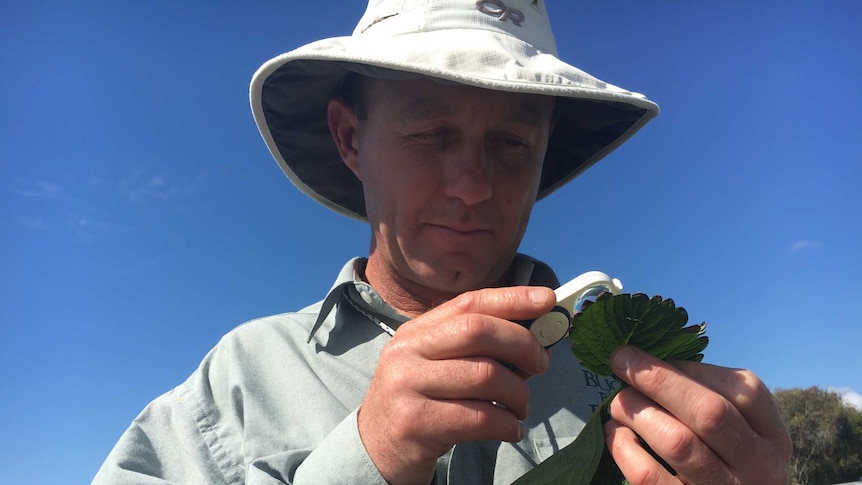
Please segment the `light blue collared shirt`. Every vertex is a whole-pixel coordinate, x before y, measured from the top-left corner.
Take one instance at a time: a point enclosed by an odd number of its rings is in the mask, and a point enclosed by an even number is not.
[[[207,356],[187,381],[150,403],[122,436],[96,475],[93,484],[286,484],[307,485],[352,484],[386,484],[369,457],[359,437],[356,414],[373,375],[380,351],[391,337],[362,312],[366,312],[394,327],[407,319],[384,302],[374,289],[357,277],[357,270],[366,262],[358,257],[344,265],[326,299],[302,310],[254,320],[231,330]],[[554,348],[548,373],[529,379],[531,415],[524,421],[526,435],[520,443],[482,441],[457,444],[437,462],[437,483],[454,485],[509,484],[574,439],[594,409],[616,385],[611,379],[594,375],[580,366],[564,341]],[[523,255],[517,255],[513,285],[559,286],[556,277],[546,265]]]

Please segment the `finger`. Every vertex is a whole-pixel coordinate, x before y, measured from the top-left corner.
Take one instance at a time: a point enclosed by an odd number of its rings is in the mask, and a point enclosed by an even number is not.
[[[694,380],[702,383],[726,398],[739,410],[756,433],[766,437],[782,437],[786,435],[786,428],[771,393],[763,382],[751,371],[739,369],[732,369],[701,363],[680,361],[673,363],[679,370]]]
[[[488,401],[482,400],[455,400],[449,401],[443,400],[429,403],[427,409],[428,419],[424,422],[428,423],[425,433],[434,428],[434,434],[440,437],[448,444],[476,441],[495,440],[510,442],[517,442],[523,439],[525,432],[523,424],[508,410],[495,405]]]
[[[604,427],[606,443],[617,465],[629,483],[633,485],[646,484],[676,484],[680,483],[671,474],[642,447],[635,432],[612,419],[605,423]]]
[[[358,414],[360,433],[364,442],[372,443],[373,447],[384,451],[385,457],[397,453],[403,458],[407,455],[413,455],[410,461],[419,461],[436,458],[456,443],[472,441],[491,440],[514,442],[520,441],[525,434],[524,427],[512,412],[486,401],[478,400],[429,400],[415,397],[401,400],[388,410],[385,419],[381,420],[369,415],[373,408],[368,402],[363,402]]]
[[[510,364],[506,366],[509,370],[514,369],[516,375],[526,380],[539,374],[527,372],[522,369],[517,368],[516,366]],[[550,364],[550,360],[552,353],[550,348],[544,348],[549,362]]]
[[[431,399],[446,400],[472,399],[500,403],[519,419],[526,419],[529,411],[529,388],[524,379],[511,372],[500,363],[490,358],[474,357],[435,361],[426,366],[423,372],[422,381],[416,385],[416,390]]]
[[[509,363],[529,374],[539,374],[545,372],[549,364],[549,355],[531,332],[522,326],[507,320],[480,314],[460,314],[451,317],[445,322],[424,328],[421,332],[414,329],[401,335],[396,334],[397,341],[393,340],[393,345],[400,345],[403,339],[411,339],[403,345],[410,345],[418,355],[431,360],[438,360],[477,356],[489,357],[499,361]]]
[[[485,355],[513,365],[519,369],[524,376],[544,373],[549,361],[547,354],[534,348],[538,343],[533,335],[521,326],[510,321],[534,318],[549,311],[555,303],[556,297],[553,291],[545,287],[527,287],[523,286],[486,289],[466,293],[401,326],[396,334],[396,339],[420,338],[417,350],[423,356],[430,359],[454,358],[472,355]]]
[[[751,447],[756,445],[757,434],[731,402],[708,387],[696,381],[669,363],[660,360],[639,349],[626,346],[614,351],[611,361],[616,375],[666,410],[690,429],[726,462],[731,463],[746,459],[747,455],[756,451]]]
[[[734,478],[724,462],[690,429],[665,410],[634,388],[626,388],[620,392],[611,404],[610,411],[614,420],[636,432],[659,458],[669,465],[681,478],[690,477],[693,483],[703,483],[703,477],[708,477],[712,483],[731,483]]]
[[[456,315],[471,313],[477,313],[510,320],[522,320],[535,318],[551,310],[556,302],[556,296],[551,288],[536,286],[518,286],[484,289],[464,293],[431,311],[435,320],[443,320]]]

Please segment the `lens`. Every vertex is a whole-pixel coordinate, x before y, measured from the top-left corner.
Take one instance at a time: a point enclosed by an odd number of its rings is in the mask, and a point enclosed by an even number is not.
[[[592,286],[586,289],[576,301],[574,308],[575,313],[582,313],[584,304],[587,301],[594,302],[599,295],[604,292],[611,292],[611,288],[603,284]]]

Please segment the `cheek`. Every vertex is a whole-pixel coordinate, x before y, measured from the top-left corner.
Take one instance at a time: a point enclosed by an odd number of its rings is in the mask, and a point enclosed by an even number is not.
[[[538,189],[540,181],[540,170],[529,170],[521,173],[513,177],[508,177],[502,189],[505,195],[503,198],[505,205],[510,206],[526,207],[529,209],[535,201],[538,193]]]
[[[377,167],[372,176],[364,180],[366,203],[370,220],[380,224],[382,229],[397,232],[405,231],[420,218],[424,208],[431,208],[432,196],[434,187],[432,174],[428,173],[424,174],[409,170],[402,164],[395,163]]]
[[[516,233],[523,233],[529,220],[538,192],[539,178],[539,174],[530,171],[517,178],[504,189],[500,202],[503,213],[508,214],[509,223]]]
[[[522,186],[521,190],[515,193],[509,193],[507,197],[501,198],[498,207],[507,228],[506,232],[512,237],[517,238],[522,237],[529,221],[535,201],[535,193],[531,190],[524,190]]]

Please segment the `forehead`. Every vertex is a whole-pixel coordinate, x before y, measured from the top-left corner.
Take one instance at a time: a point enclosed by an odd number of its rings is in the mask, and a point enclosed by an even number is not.
[[[487,111],[501,117],[501,121],[532,124],[550,121],[554,103],[554,97],[530,94],[503,92],[456,84],[444,83],[428,79],[406,80],[389,80],[373,79],[369,82],[367,102],[370,112],[379,114],[388,119],[402,121],[448,118],[470,113],[478,109]]]

